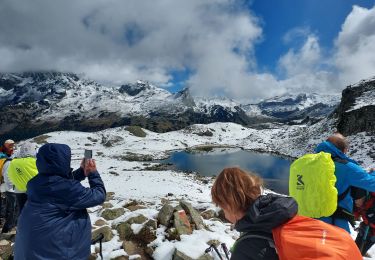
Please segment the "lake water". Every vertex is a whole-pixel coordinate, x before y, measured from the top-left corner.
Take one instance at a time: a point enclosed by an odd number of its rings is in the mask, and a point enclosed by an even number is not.
[[[239,149],[230,149],[216,148],[210,152],[203,152],[191,153],[183,151],[174,152],[168,159],[161,161],[164,163],[171,163],[179,170],[190,172],[192,171],[204,176],[211,176],[218,175],[224,167],[238,166],[243,169],[251,171],[256,173],[264,179],[266,187],[280,193],[288,194],[288,186],[289,170],[291,161],[283,158],[268,154],[252,152]]]

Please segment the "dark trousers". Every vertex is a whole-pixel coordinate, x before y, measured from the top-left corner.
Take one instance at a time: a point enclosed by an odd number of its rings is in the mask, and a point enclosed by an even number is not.
[[[15,192],[17,201],[18,205],[19,211],[18,217],[20,215],[23,208],[27,200],[27,194],[25,193],[16,193]]]
[[[355,241],[357,245],[360,250],[362,255],[365,255],[370,248],[371,248],[374,243],[374,238],[375,240],[374,234],[372,228],[369,228],[368,232],[366,237],[363,236],[367,233],[365,232],[366,228],[366,225],[363,223],[361,223],[357,236]]]
[[[2,229],[2,233],[6,233],[10,231],[12,228],[16,226],[18,213],[18,209],[16,200],[16,196],[14,192],[5,192],[6,199],[5,214],[5,221],[4,225]]]

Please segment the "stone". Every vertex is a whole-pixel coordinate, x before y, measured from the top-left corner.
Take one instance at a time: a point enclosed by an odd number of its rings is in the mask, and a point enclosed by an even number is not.
[[[98,219],[94,224],[96,226],[103,226],[107,224],[107,222],[106,221],[102,219]]]
[[[110,227],[108,226],[104,226],[97,229],[92,232],[92,239],[96,238],[100,233],[104,233],[102,234],[104,235],[103,242],[107,242],[111,240],[113,237],[112,231]]]
[[[142,228],[138,234],[137,233],[137,238],[142,241],[146,244],[148,244],[156,239],[156,228],[157,228],[155,220],[150,219]]]
[[[102,207],[106,209],[107,208],[112,208],[113,206],[111,203],[107,202],[106,202],[102,204]]]
[[[163,206],[159,212],[157,219],[159,223],[167,227],[169,227],[171,223],[171,220],[173,216],[174,211],[174,207],[167,203],[163,205]]]
[[[5,245],[0,245],[0,258],[3,259],[10,259],[13,252],[13,249],[10,243],[7,244],[3,243]]]
[[[112,200],[114,197],[115,193],[113,192],[107,192],[106,195],[106,201]]]
[[[205,219],[209,219],[213,218],[217,216],[217,213],[212,209],[208,209],[201,213],[202,218]]]
[[[176,228],[172,227],[172,228],[167,229],[166,234],[167,232],[167,237],[169,241],[176,240],[180,237],[179,236],[177,232]]]
[[[139,215],[131,218],[124,222],[131,224],[141,224],[147,221],[149,219],[141,214]]]
[[[176,211],[174,214],[174,226],[176,229],[178,236],[192,233],[192,229],[190,223],[186,214],[184,210],[179,210],[181,211]]]
[[[192,222],[192,224],[194,224],[196,229],[203,229],[204,227],[204,225],[203,220],[198,211],[193,208],[191,204],[183,200],[181,200],[180,203],[181,207],[185,210],[186,213],[190,215]]]
[[[114,258],[109,259],[111,260],[129,260],[129,256],[121,255],[123,256],[118,256]]]
[[[173,256],[172,260],[213,260],[214,258],[208,254],[206,253],[198,258],[196,259],[194,259],[186,255],[180,251],[176,249]]]
[[[125,208],[129,209],[131,211],[135,211],[139,209],[143,209],[147,208],[143,205],[132,205]]]
[[[122,245],[123,249],[125,250],[128,255],[133,255],[138,253],[138,247],[134,242],[130,241],[124,241]]]
[[[115,209],[106,209],[102,212],[101,217],[102,217],[107,220],[113,220],[119,217],[124,214],[125,211],[124,208],[117,208]]]
[[[96,253],[94,253],[90,254],[90,256],[88,258],[88,260],[96,260],[98,256]]]
[[[134,234],[131,228],[131,224],[127,223],[128,222],[124,222],[117,225],[116,229],[118,232],[120,240],[127,240],[131,239],[134,235]]]

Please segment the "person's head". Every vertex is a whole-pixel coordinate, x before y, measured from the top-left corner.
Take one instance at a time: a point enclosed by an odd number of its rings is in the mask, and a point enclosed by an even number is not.
[[[254,174],[244,171],[237,167],[232,168],[225,168],[216,179],[212,188],[211,193],[213,202],[223,209],[226,219],[233,223],[234,223],[243,217],[246,211],[261,194],[262,186],[262,179]]]
[[[39,148],[37,155],[36,165],[38,170],[38,174],[43,175],[57,175],[61,176],[65,178],[70,178],[71,170],[70,166],[71,160],[71,151],[70,147],[64,144],[51,143],[47,143]]]
[[[36,157],[36,151],[37,147],[36,144],[28,142],[25,142],[19,147],[19,151],[17,157],[21,158],[30,157]]]
[[[338,149],[344,153],[347,153],[349,148],[349,144],[346,138],[341,134],[337,132],[337,133],[334,134],[328,137],[327,140],[329,142],[336,146]]]
[[[4,151],[8,156],[11,156],[14,152],[14,148],[15,142],[13,140],[9,139],[5,141],[3,145]]]

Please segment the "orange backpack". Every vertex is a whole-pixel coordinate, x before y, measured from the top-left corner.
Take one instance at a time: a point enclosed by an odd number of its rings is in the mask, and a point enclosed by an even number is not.
[[[297,215],[286,223],[272,230],[273,235],[273,239],[263,236],[248,234],[245,235],[238,240],[248,237],[253,237],[268,239],[272,247],[274,244],[280,260],[310,260],[314,259],[325,260],[362,260],[363,258],[356,244],[348,232],[341,228],[326,223],[319,220]]]

